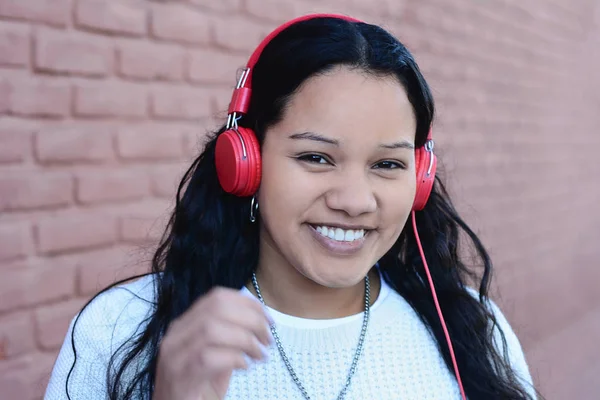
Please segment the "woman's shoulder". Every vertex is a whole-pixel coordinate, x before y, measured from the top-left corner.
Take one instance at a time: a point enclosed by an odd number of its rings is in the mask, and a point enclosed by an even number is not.
[[[75,338],[80,337],[108,346],[104,348],[114,351],[126,338],[130,338],[142,328],[144,322],[151,314],[154,308],[155,300],[155,284],[156,280],[154,274],[149,274],[133,281],[114,286],[98,295],[73,319],[72,326],[76,321],[75,332]]]
[[[124,324],[127,325],[134,323],[139,324],[149,313],[152,310],[155,303],[155,274],[149,274],[135,280],[114,286],[99,294],[78,314],[74,320],[79,316],[78,326],[94,328],[100,331],[104,328],[111,328],[111,326],[118,325],[122,328]]]
[[[486,297],[482,303],[494,317],[496,325],[493,328],[493,333],[494,343],[498,352],[508,361],[524,388],[531,394],[533,398],[536,398],[536,393],[533,384],[531,373],[520,341],[513,327],[501,309],[495,301]],[[467,292],[473,296],[477,301],[480,301],[480,296],[478,291],[472,288],[467,288]]]
[[[482,302],[479,291],[470,287],[466,287],[467,291],[472,297],[483,305],[487,309],[489,313],[493,315],[496,323],[495,329],[503,331],[508,346],[516,347],[516,350],[521,350],[521,345],[513,328],[506,316],[498,305],[494,300],[486,296]]]
[[[117,308],[122,307],[134,309],[145,305],[146,307],[154,304],[155,298],[155,285],[157,281],[155,273],[149,273],[138,278],[127,282],[116,285],[101,293],[90,303],[90,307]]]
[[[476,300],[482,304],[495,319],[494,334],[496,342],[497,341],[496,345],[502,353],[504,353],[501,334],[502,333],[506,342],[506,347],[510,354],[504,354],[510,358],[519,356],[523,354],[520,342],[514,329],[501,309],[495,301],[488,297],[481,300],[479,291],[471,287],[467,287],[467,292]]]
[[[46,399],[66,399],[65,384],[69,376],[69,389],[71,393],[92,398],[101,398],[105,393],[105,383],[106,369],[113,354],[127,341],[142,331],[148,318],[154,309],[155,275],[150,274],[129,282],[114,286],[98,294],[72,319],[52,372],[46,393]]]

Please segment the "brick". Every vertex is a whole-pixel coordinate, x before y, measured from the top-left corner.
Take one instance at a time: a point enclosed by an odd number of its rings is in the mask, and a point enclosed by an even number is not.
[[[111,83],[93,84],[89,83],[84,85],[77,85],[75,92],[75,115],[83,117],[119,116],[124,117],[142,117],[146,115],[147,111],[147,92],[145,87],[141,85],[121,83]]]
[[[184,5],[178,4],[154,4],[152,9],[151,20],[151,32],[153,36],[159,39],[195,44],[208,44],[210,37],[211,21],[205,14]]]
[[[315,13],[340,13],[340,10],[344,10],[349,9],[344,1],[341,5],[336,5],[336,3],[326,2],[294,2],[293,4],[295,15],[296,16]],[[371,18],[363,18],[361,15],[361,13],[354,10],[350,12],[346,12],[342,11],[341,13],[360,19],[362,18],[371,23],[377,23]],[[278,23],[283,22],[281,19],[275,22]],[[267,11],[266,14],[270,14]]]
[[[0,79],[0,113],[4,113],[10,110],[10,100],[11,96],[12,88],[7,80]]]
[[[18,163],[28,159],[32,151],[32,133],[30,132],[13,128],[9,128],[5,129],[0,127],[0,143],[3,143],[0,147],[0,164]]]
[[[25,26],[4,22],[0,28],[0,65],[19,66],[23,66],[27,65],[29,61],[30,47],[31,40],[30,37],[30,28]]]
[[[153,242],[157,243],[163,228],[159,223],[157,216],[133,216],[121,217],[119,220],[119,237],[123,242],[130,243],[137,243],[137,244]]]
[[[114,243],[116,241],[117,231],[116,220],[108,215],[97,212],[88,211],[85,215],[66,215],[43,218],[37,222],[38,252],[45,254],[54,254],[62,252],[104,246]]]
[[[150,175],[152,192],[155,196],[173,199],[175,197],[178,186],[186,170],[186,165],[175,165],[171,166],[164,166],[158,167],[151,171]]]
[[[34,319],[30,310],[12,313],[0,316],[0,340],[3,350],[3,355],[0,359],[5,358],[13,358],[33,351],[36,347],[34,332]]]
[[[245,10],[251,15],[258,18],[271,20],[273,21],[280,22],[297,17],[302,14],[298,10],[303,4],[292,0],[245,0]]]
[[[62,26],[66,25],[69,19],[70,4],[70,0],[0,0],[0,16],[11,18],[28,20]]]
[[[118,133],[117,148],[118,155],[123,159],[144,160],[179,159],[183,156],[182,135],[181,130],[175,127],[151,126],[141,126],[137,127],[125,127],[120,129]]]
[[[40,208],[67,206],[72,203],[73,191],[73,179],[69,174],[54,172],[26,171],[19,172],[5,172],[0,177],[0,211],[7,210],[24,210]]]
[[[0,385],[3,389],[3,395],[8,399],[33,399],[33,392],[29,380],[33,363],[30,358],[19,358],[17,359],[0,362]]]
[[[141,218],[151,217],[155,218],[159,216],[169,217],[172,211],[171,205],[163,199],[158,199],[153,196],[137,202],[132,202],[127,204],[123,204],[120,208],[113,210],[115,211],[111,214],[117,217],[136,217],[143,217]],[[188,162],[180,164],[182,169],[185,166],[189,166]],[[173,166],[176,164],[165,164],[168,165]]]
[[[360,12],[368,13],[368,15],[382,15],[388,18],[398,18],[403,16],[408,2],[400,0],[382,0],[378,2],[377,7],[372,7],[372,4],[359,0],[350,0],[343,3],[348,8],[356,11],[352,13],[352,16],[361,19],[359,13]],[[440,18],[440,23],[443,19],[444,22],[449,18]],[[373,18],[362,18],[362,19],[369,20]],[[458,7],[450,7],[453,9]]]
[[[214,30],[214,37],[215,43],[221,47],[228,49],[246,52],[252,51],[274,27],[270,29],[261,24],[244,19],[240,17],[228,16],[221,21],[215,21],[213,28]]]
[[[52,353],[34,353],[34,363],[30,373],[29,372],[28,377],[31,382],[31,389],[33,392],[33,399],[38,399],[43,398],[56,360],[56,356],[53,351]]]
[[[7,263],[8,278],[12,278],[13,271],[21,271],[20,279],[13,279],[13,283],[19,283],[15,289],[6,293],[7,299],[10,295],[14,303],[7,305],[7,309],[65,300],[72,297],[77,281],[78,295],[91,295],[90,287],[97,288],[98,276],[105,277],[110,275],[121,279],[131,275],[137,270],[132,264],[138,264],[139,249],[129,246],[119,245],[119,246],[96,249],[83,249],[77,252],[65,253],[39,259],[36,265],[27,265],[23,261]],[[31,284],[31,279],[22,278],[36,278],[36,276],[23,274],[27,271],[34,271],[41,270],[40,279],[46,279],[50,274],[57,279],[63,279],[57,287],[62,287],[62,295],[50,297],[43,297],[43,301],[25,297],[26,291],[24,287]],[[143,204],[128,212],[120,211],[119,215],[130,217],[138,215],[152,215],[153,208],[155,216],[160,214],[166,206],[162,204],[163,208],[155,206],[150,208]],[[40,285],[41,294],[49,289]],[[81,291],[83,284],[87,290],[85,293]],[[49,279],[50,284],[54,284],[55,280]],[[0,301],[2,298],[2,290],[0,290]],[[0,314],[3,310],[0,303]],[[143,268],[149,268],[145,264]]]
[[[32,235],[30,223],[25,222],[16,222],[10,223],[4,222],[0,227],[0,260],[6,260],[23,257],[31,253],[32,245]]]
[[[76,5],[75,16],[76,25],[80,27],[102,32],[121,34],[131,36],[140,36],[146,34],[146,15],[147,11],[143,1],[137,1],[115,0],[108,1],[102,0],[79,0]]]
[[[97,126],[77,125],[79,126],[60,126],[43,128],[35,134],[35,147],[36,159],[43,164],[88,163],[96,163],[114,159],[113,141],[113,130],[108,126],[101,125]]]
[[[125,77],[143,79],[172,80],[178,81],[183,79],[185,52],[183,48],[177,46],[169,45],[138,43],[120,43],[118,53],[119,57],[118,68],[120,74]]]
[[[20,358],[4,361],[0,361],[0,387],[4,389],[2,394],[8,399],[27,399],[32,398],[32,394],[30,386],[27,381],[26,378],[29,373],[28,369],[31,365],[29,359]]]
[[[208,10],[220,11],[229,14],[233,13],[242,8],[242,0],[223,0],[219,1],[205,0],[188,0],[188,2],[192,4]]]
[[[151,107],[152,115],[159,118],[168,119],[187,119],[202,118],[210,115],[211,111],[211,93],[205,89],[204,90],[181,87],[154,89],[151,95]]]
[[[185,155],[189,160],[193,160],[199,155],[202,150],[204,143],[204,138],[200,137],[198,133],[195,129],[187,129],[183,131],[183,151]]]
[[[71,296],[75,288],[75,268],[57,268],[53,265],[37,265],[33,266],[23,262],[9,264],[2,269],[2,280],[0,280],[0,312],[16,309],[65,298]]]
[[[44,394],[56,355],[54,354],[34,353],[2,362],[0,360],[0,388],[2,388],[3,399],[8,399],[31,400],[43,398]]]
[[[232,89],[218,88],[220,89],[212,89],[212,98],[211,103],[212,105],[213,115],[221,119],[223,126],[226,122],[227,116],[227,112],[232,95]]]
[[[9,108],[11,112],[18,115],[48,117],[63,117],[69,114],[70,102],[70,88],[66,82],[59,81],[55,81],[51,79],[31,78],[25,80],[20,79],[9,82]]]
[[[77,271],[77,294],[85,296],[92,295],[111,284],[117,281],[134,275],[149,269],[148,264],[138,265],[131,265],[127,254],[131,252],[131,248],[127,247],[117,247],[88,254],[85,261],[80,264]]]
[[[103,76],[111,72],[113,61],[113,50],[110,43],[88,34],[68,32],[51,29],[38,29],[36,33],[36,42],[34,60],[35,68],[40,71],[56,73],[67,73],[86,76]]]
[[[35,336],[42,350],[58,350],[65,339],[68,328],[71,321],[85,304],[85,300],[81,298],[76,298],[50,305],[37,308],[34,312],[35,318]]]
[[[121,201],[139,199],[149,194],[149,184],[148,179],[144,171],[126,170],[120,171],[110,171],[82,172],[77,174],[76,183],[76,195],[77,201],[83,204],[91,204],[114,201]]]
[[[189,56],[187,75],[188,79],[194,82],[211,83],[223,83],[228,84],[234,87],[238,76],[237,71],[246,66],[247,60],[245,57],[230,54],[216,50],[207,50],[199,50],[191,52]]]

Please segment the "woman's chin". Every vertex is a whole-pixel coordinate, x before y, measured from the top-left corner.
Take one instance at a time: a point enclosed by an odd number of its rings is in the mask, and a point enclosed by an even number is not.
[[[354,272],[346,270],[346,271],[335,270],[331,271],[320,271],[308,270],[301,272],[306,278],[319,285],[327,288],[336,289],[342,289],[355,286],[365,279],[365,277],[369,272],[370,268],[362,268]]]

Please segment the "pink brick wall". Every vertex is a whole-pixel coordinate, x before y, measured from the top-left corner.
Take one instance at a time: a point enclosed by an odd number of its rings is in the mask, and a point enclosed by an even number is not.
[[[600,142],[600,73],[600,5],[594,0],[563,1],[557,0],[377,0],[190,0],[186,1],[86,0],[0,0],[0,357],[0,391],[2,399],[39,399],[70,318],[99,287],[147,267],[148,248],[163,224],[180,173],[197,149],[197,140],[221,119],[235,75],[261,37],[287,18],[314,11],[342,12],[387,26],[413,50],[433,88],[440,109],[435,132],[449,184],[459,206],[490,248],[497,267],[497,298],[521,338],[535,378],[548,399],[596,399],[600,389],[596,376],[600,373],[600,301],[597,239],[600,235],[600,170],[596,155]]]

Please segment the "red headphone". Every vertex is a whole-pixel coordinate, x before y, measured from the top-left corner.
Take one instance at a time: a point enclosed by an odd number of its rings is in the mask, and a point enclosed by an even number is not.
[[[353,22],[363,22],[350,17],[332,14],[313,14],[300,17],[287,22],[274,30],[260,43],[250,58],[235,88],[228,110],[227,130],[217,138],[215,159],[218,178],[222,188],[227,192],[242,197],[253,196],[260,186],[261,174],[261,162],[260,147],[255,134],[252,129],[237,126],[237,119],[247,112],[251,99],[252,74],[253,68],[264,48],[274,37],[289,26],[298,22],[321,17],[331,17]],[[436,171],[437,159],[433,151],[433,142],[430,129],[426,144],[415,150],[417,188],[412,210],[418,211],[422,210],[427,202],[433,186]]]
[[[251,128],[238,127],[237,119],[247,113],[251,97],[252,71],[264,48],[274,37],[289,26],[298,22],[321,17],[337,18],[345,21],[358,22],[363,22],[347,16],[332,14],[313,14],[300,17],[287,22],[274,30],[260,43],[250,58],[235,88],[228,110],[227,130],[218,137],[216,147],[215,160],[218,178],[221,186],[226,192],[242,197],[254,195],[260,186],[261,174],[261,162],[260,147],[255,134]],[[467,400],[463,387],[449,334],[439,304],[433,283],[419,238],[416,222],[415,211],[421,211],[425,206],[431,193],[434,183],[437,164],[437,159],[433,151],[434,144],[430,130],[425,145],[415,149],[415,155],[417,187],[412,209],[412,223],[417,242],[432,293],[434,301],[448,344],[462,398]]]

